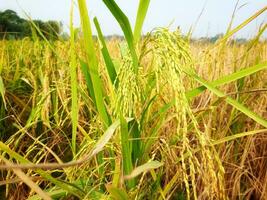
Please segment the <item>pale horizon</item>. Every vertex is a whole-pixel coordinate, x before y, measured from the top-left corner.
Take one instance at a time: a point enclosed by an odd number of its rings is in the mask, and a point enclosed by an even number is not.
[[[185,1],[177,0],[169,0],[164,2],[161,0],[151,0],[150,7],[144,24],[143,33],[149,32],[156,27],[165,27],[170,25],[174,28],[179,26],[184,34],[188,32],[191,26],[195,24],[204,7],[204,11],[198,21],[197,25],[194,29],[193,36],[197,38],[202,37],[211,37],[221,33],[225,33],[229,24],[235,5],[237,1],[231,1],[199,0],[189,0]],[[68,31],[71,1],[57,0],[58,1],[46,0],[0,0],[0,10],[2,11],[8,9],[16,11],[20,17],[26,18],[24,11],[33,19],[38,19],[46,21],[51,20],[61,21],[64,27],[64,31]],[[104,34],[105,35],[122,35],[122,32],[119,26],[102,1],[96,0],[87,0],[90,19],[97,16]],[[266,6],[266,0],[262,0],[246,1],[240,0],[237,12],[233,24],[233,28],[251,16],[260,9]],[[250,24],[234,36],[240,38],[251,38],[256,34],[259,27],[262,23],[267,23],[267,14],[264,13]],[[116,0],[117,3],[128,16],[132,26],[134,25],[135,19],[139,1],[126,2],[125,0]],[[80,24],[79,19],[78,9],[76,5],[74,17],[74,25],[78,28]],[[263,37],[267,39],[267,33],[265,32]]]

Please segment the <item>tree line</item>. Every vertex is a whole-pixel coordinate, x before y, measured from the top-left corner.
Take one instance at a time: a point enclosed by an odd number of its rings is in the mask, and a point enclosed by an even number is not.
[[[18,16],[16,12],[12,10],[6,10],[4,11],[0,11],[0,39],[21,39],[26,37],[30,37],[45,38],[49,40],[56,40],[60,38],[66,41],[69,37],[68,33],[62,33],[62,25],[60,22],[51,20],[45,22],[41,20],[27,20],[22,18]],[[214,43],[225,34],[220,33],[212,37],[203,37],[195,39],[191,38],[191,42],[199,42]],[[124,38],[119,35],[111,35],[104,37],[108,40],[116,38],[116,39],[123,40]],[[237,43],[242,44],[247,42],[247,40],[243,38],[239,38],[232,41]]]
[[[18,15],[15,11],[11,10],[6,10],[4,11],[0,11],[0,39],[21,39],[27,37],[32,37],[45,38],[49,40],[54,40],[58,39],[62,31],[62,25],[60,22],[51,20],[45,22],[41,20],[27,20],[20,17]]]

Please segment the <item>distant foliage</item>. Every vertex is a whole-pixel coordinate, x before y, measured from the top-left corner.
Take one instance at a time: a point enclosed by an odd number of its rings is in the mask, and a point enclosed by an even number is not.
[[[39,38],[41,38],[45,37],[46,39],[53,40],[58,39],[60,34],[62,31],[62,24],[56,21],[49,21],[45,22],[40,20],[32,20],[34,21],[26,20],[24,19],[19,17],[15,11],[11,10],[6,10],[2,12],[0,10],[0,39],[21,39],[25,37],[29,37],[36,36]]]
[[[198,41],[196,42],[210,43],[214,44],[220,39],[224,37],[224,34],[222,33],[218,34],[214,35],[216,36],[210,37],[202,37],[198,39],[191,39],[193,42]],[[234,44],[232,43],[239,44],[244,44],[248,42],[249,41],[245,38],[235,38],[237,39],[231,38],[231,43]]]

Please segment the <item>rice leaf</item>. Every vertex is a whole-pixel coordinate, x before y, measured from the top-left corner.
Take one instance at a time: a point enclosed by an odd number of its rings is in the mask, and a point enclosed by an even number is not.
[[[140,150],[141,148],[141,139],[140,141],[141,135],[141,131],[139,129],[139,123],[135,120],[134,120],[129,123],[130,130],[129,128],[129,135],[131,136],[132,142],[131,140],[132,150],[132,161],[133,165],[137,163],[141,158],[144,155],[142,155]]]
[[[130,146],[129,139],[128,124],[126,120],[123,116],[120,117],[121,133],[121,140],[122,152],[123,164],[123,168],[124,174],[130,174],[133,168],[132,163],[132,155],[131,157],[132,151]],[[133,188],[135,185],[135,180],[132,179],[127,182],[127,186],[130,188]]]
[[[135,50],[134,39],[133,33],[131,27],[129,20],[127,17],[119,7],[114,0],[103,0],[103,1],[115,18],[119,24],[123,32],[129,48],[132,58],[133,63],[133,67],[136,74],[138,71],[138,58]]]
[[[208,83],[214,87],[215,87],[235,81],[244,77],[246,77],[259,71],[265,69],[267,69],[267,62],[263,62],[265,63],[258,64],[254,66],[252,66],[234,73],[223,77],[214,81]],[[190,99],[198,95],[207,89],[206,88],[203,84],[202,86],[201,86],[190,91],[186,93],[187,98]]]
[[[78,100],[77,83],[78,85],[77,76],[77,67],[75,51],[75,37],[73,25],[73,8],[74,2],[72,1],[70,17],[70,29],[71,35],[70,48],[71,60],[70,64],[71,84],[71,102],[72,102],[71,106],[71,110],[72,130],[72,147],[73,155],[75,158],[76,152],[76,139],[78,123]]]
[[[0,92],[5,109],[6,107],[5,92],[5,87],[3,81],[2,76],[0,76]]]
[[[129,175],[124,176],[124,179],[127,180],[134,178],[147,171],[154,169],[156,169],[162,166],[164,164],[158,161],[150,161],[146,163],[140,166],[139,166],[132,171]]]
[[[105,65],[107,69],[109,76],[110,79],[113,84],[114,84],[117,77],[117,73],[116,72],[115,67],[112,60],[107,48],[104,37],[102,32],[98,21],[96,17],[95,16],[94,21],[93,19],[98,35],[98,37],[101,43],[101,50],[105,63]]]
[[[58,190],[54,190],[50,192],[51,191],[47,191],[47,192],[49,195],[50,196],[54,199],[63,198],[61,197],[66,197],[67,195],[67,194],[64,190],[60,189],[56,189]],[[34,195],[30,197],[26,200],[41,200],[41,199],[39,195]]]
[[[115,132],[115,131],[118,127],[119,125],[120,127],[120,120],[115,121],[111,126],[108,127],[108,128],[98,141],[95,145],[91,152],[90,156],[97,155],[95,154],[99,153],[102,149],[107,143],[111,138]],[[126,120],[126,124],[127,123],[133,120],[132,118],[127,118]]]
[[[78,0],[80,15],[82,26],[83,35],[84,43],[84,48],[86,53],[88,66],[89,66],[89,70],[92,81],[93,89],[95,97],[97,109],[102,120],[106,127],[110,124],[110,120],[107,113],[105,106],[103,95],[103,88],[98,69],[98,63],[95,50],[94,45],[91,27],[89,18],[88,13],[86,2],[85,0]]]
[[[267,133],[267,129],[260,129],[262,130],[257,130],[246,132],[236,134],[229,136],[223,138],[212,142],[212,145],[216,145],[228,142],[234,140],[248,136],[257,135],[255,134],[263,133]]]
[[[265,7],[261,9],[253,15],[247,19],[235,28],[232,30],[227,32],[227,34],[226,34],[219,40],[217,44],[219,45],[220,44],[224,43],[227,40],[237,32],[246,26],[251,22],[255,20],[256,18],[262,14],[267,10],[267,6],[265,6]],[[216,45],[212,48],[215,48],[217,45]]]
[[[13,172],[27,185],[41,197],[42,199],[47,200],[52,200],[52,198],[46,193],[35,183],[20,169],[13,169]],[[1,156],[0,156],[2,161],[3,160],[6,164],[6,165],[10,165],[11,163],[11,162]]]
[[[111,196],[114,200],[128,200],[129,198],[125,190],[115,187],[111,185],[110,185],[106,186],[106,187]]]
[[[136,19],[134,31],[134,40],[136,44],[139,42],[141,34],[142,34],[142,29],[145,18],[147,14],[148,9],[150,2],[150,0],[140,0],[139,2],[139,6]]]
[[[82,73],[85,79],[86,84],[88,93],[94,103],[95,107],[96,106],[96,102],[94,90],[92,80],[90,75],[89,68],[86,62],[80,59],[80,64]]]
[[[195,73],[187,72],[188,74],[192,76],[195,80],[203,85],[212,92],[219,97],[221,97],[225,98],[225,101],[234,107],[238,110],[246,115],[258,123],[265,127],[267,127],[267,121],[255,113],[250,110],[246,107],[237,101],[227,96],[222,92],[214,87],[214,86],[203,79],[196,74]]]

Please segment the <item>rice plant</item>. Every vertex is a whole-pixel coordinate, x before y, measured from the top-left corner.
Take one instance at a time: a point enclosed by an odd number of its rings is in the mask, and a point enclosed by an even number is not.
[[[23,39],[14,41],[0,40],[0,59],[0,118],[1,140],[0,145],[1,199],[114,199],[118,200],[133,199],[265,199],[267,194],[266,156],[267,100],[266,90],[267,44],[261,37],[267,26],[262,25],[253,39],[244,44],[234,43],[230,38],[236,33],[266,11],[267,7],[262,9],[233,29],[229,26],[227,33],[215,44],[198,41],[193,42],[190,38],[183,36],[179,30],[174,31],[167,28],[157,28],[142,37],[142,28],[151,0],[140,0],[134,26],[131,25],[127,16],[114,0],[102,0],[120,26],[124,34],[124,40],[106,40],[96,16],[93,20],[89,18],[86,1],[78,0],[77,4],[80,12],[82,34],[78,38],[73,24],[73,12],[75,1],[71,1],[72,7],[70,13],[70,41],[56,41]],[[93,40],[92,28],[93,24],[97,31],[97,41]],[[32,26],[38,30],[33,21]]]

